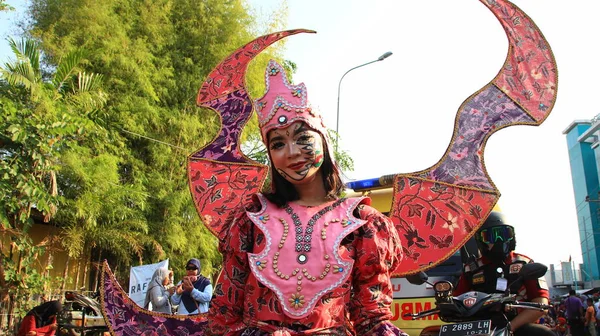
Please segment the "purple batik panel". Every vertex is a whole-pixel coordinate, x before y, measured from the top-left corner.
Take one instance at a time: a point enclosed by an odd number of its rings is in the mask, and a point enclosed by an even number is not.
[[[507,126],[518,124],[534,124],[535,120],[520,107],[494,85],[490,85],[477,94],[465,104],[459,112],[456,129],[452,143],[440,164],[427,173],[425,177],[437,181],[463,186],[467,186],[489,190],[494,189],[484,170],[482,159],[483,147],[486,139],[497,130]]]
[[[191,156],[191,160],[203,158],[223,162],[235,162],[244,163],[248,162],[239,148],[239,139],[244,125],[250,117],[252,110],[252,103],[247,93],[243,90],[238,90],[234,92],[211,101],[209,106],[218,112],[222,120],[222,127],[216,138],[208,145]]]

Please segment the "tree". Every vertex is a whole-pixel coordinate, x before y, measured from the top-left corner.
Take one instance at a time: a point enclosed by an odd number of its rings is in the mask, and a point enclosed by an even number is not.
[[[136,227],[148,232],[149,240],[127,255],[119,252],[116,264],[126,266],[143,262],[154,262],[165,256],[170,258],[177,271],[181,271],[187,258],[196,257],[203,259],[203,272],[214,273],[220,263],[216,240],[200,222],[190,195],[186,174],[187,155],[211,140],[217,131],[218,118],[213,112],[194,106],[197,91],[208,72],[226,56],[241,45],[259,35],[256,31],[257,24],[241,0],[226,1],[216,0],[108,0],[104,1],[78,0],[33,0],[30,7],[31,25],[28,33],[41,41],[48,65],[53,66],[70,51],[83,48],[89,51],[84,67],[87,71],[104,74],[106,89],[111,98],[99,123],[111,135],[101,150],[91,149],[90,155],[109,154],[118,157],[119,180],[118,187],[140,197],[133,208],[142,217],[134,217],[145,225]],[[63,205],[65,212],[85,215],[77,220],[87,222],[92,214],[77,210],[77,200],[92,190],[84,188],[73,193],[64,193],[67,200]],[[58,181],[61,188],[71,188],[70,178],[85,179],[86,173],[76,170],[88,164],[74,157],[71,171],[64,170]],[[264,90],[264,66],[251,66],[247,79],[251,92],[258,95]],[[255,61],[264,65],[269,58],[281,59],[278,48],[271,48]],[[87,246],[101,246],[90,236],[81,236]],[[118,221],[103,221],[104,229],[118,227]],[[254,119],[247,134],[257,133],[257,125]],[[57,216],[62,221],[74,224],[75,218]],[[131,203],[121,199],[123,207]],[[87,223],[86,230],[94,230]],[[103,255],[114,251],[109,248]]]
[[[3,252],[0,261],[0,284],[2,300],[9,296],[13,302],[42,291],[45,284],[40,274],[33,266],[38,256],[44,252],[44,243],[35,247],[27,233],[33,222],[32,212],[41,212],[44,222],[49,222],[55,214],[60,201],[56,177],[61,153],[89,135],[97,135],[100,131],[88,117],[105,103],[106,97],[100,87],[102,77],[96,74],[77,71],[77,67],[83,58],[83,52],[75,50],[67,54],[51,73],[43,73],[39,44],[33,40],[23,40],[19,42],[10,39],[9,44],[17,60],[0,67],[0,165],[0,192],[4,195],[0,203],[0,229],[5,237],[11,237],[12,243],[8,257]],[[15,263],[13,252],[19,254]],[[5,251],[2,247],[0,242],[0,251]]]
[[[6,3],[5,0],[0,0],[0,11],[7,11],[14,10],[14,8]]]

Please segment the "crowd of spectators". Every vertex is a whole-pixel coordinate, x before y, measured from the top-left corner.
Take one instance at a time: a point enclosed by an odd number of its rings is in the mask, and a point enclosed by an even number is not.
[[[538,322],[553,330],[557,336],[593,336],[600,335],[600,328],[596,321],[600,320],[600,298],[597,294],[593,296],[579,295],[573,290],[571,290],[568,297],[554,302],[552,307]]]

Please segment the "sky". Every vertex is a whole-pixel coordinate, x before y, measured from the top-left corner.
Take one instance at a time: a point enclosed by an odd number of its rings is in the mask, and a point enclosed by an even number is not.
[[[375,59],[387,51],[394,52],[390,58],[350,71],[342,81],[339,99],[341,148],[348,151],[355,161],[355,171],[347,174],[351,179],[361,179],[396,173],[407,173],[429,168],[442,157],[450,141],[457,110],[464,99],[488,83],[499,71],[505,59],[508,45],[503,29],[488,8],[476,0],[449,1],[445,0],[414,1],[382,0],[287,0],[288,14],[286,29],[301,28],[316,30],[318,34],[304,34],[288,37],[285,41],[285,58],[294,61],[299,68],[293,80],[307,84],[309,101],[321,111],[328,126],[335,129],[339,80],[347,70]],[[600,111],[589,99],[597,95],[600,74],[600,46],[598,42],[600,2],[596,0],[514,0],[536,23],[549,42],[557,61],[559,74],[558,97],[553,111],[540,127],[514,126],[502,130],[490,137],[485,150],[485,164],[491,178],[502,194],[499,205],[517,233],[517,251],[546,264],[569,260],[570,254],[575,262],[582,261],[566,140],[562,132],[575,120],[590,120]],[[248,4],[265,17],[283,4],[280,0],[252,0]],[[15,18],[23,15],[18,13],[0,14],[0,36],[6,37]],[[9,53],[6,42],[0,40],[0,63],[6,61]],[[21,8],[25,0],[8,0],[9,4]]]

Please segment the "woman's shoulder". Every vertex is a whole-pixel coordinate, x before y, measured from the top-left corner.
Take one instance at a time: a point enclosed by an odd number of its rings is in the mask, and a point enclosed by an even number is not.
[[[376,218],[383,219],[390,219],[378,210],[371,206],[371,202],[369,198],[361,197],[356,199],[358,202],[354,211],[354,215],[358,218],[365,220]]]

